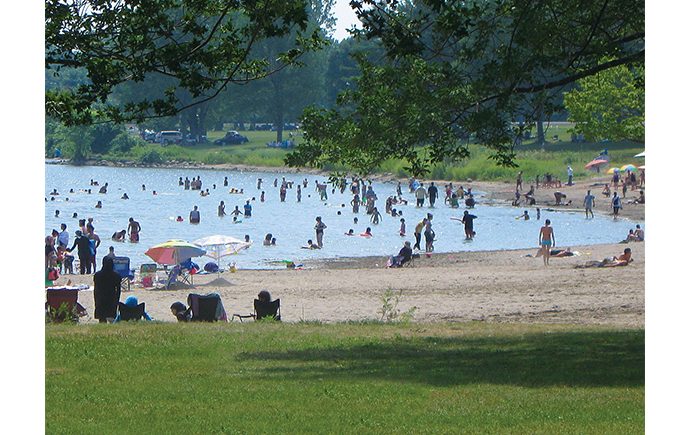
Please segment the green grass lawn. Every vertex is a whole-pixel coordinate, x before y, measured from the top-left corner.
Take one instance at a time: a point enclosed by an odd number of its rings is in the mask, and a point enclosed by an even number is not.
[[[575,326],[467,323],[459,324],[282,324],[260,322],[239,324],[178,324],[46,325],[46,433],[440,433],[627,433],[644,433],[644,331]]]

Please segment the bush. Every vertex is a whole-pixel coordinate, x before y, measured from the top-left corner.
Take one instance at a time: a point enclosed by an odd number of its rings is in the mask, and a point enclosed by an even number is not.
[[[135,146],[140,145],[144,145],[144,141],[141,139],[125,132],[122,132],[115,137],[111,142],[110,153],[116,155],[124,155],[130,152]]]
[[[158,151],[154,149],[150,149],[140,156],[138,160],[142,163],[147,164],[156,164],[163,163],[164,159]]]

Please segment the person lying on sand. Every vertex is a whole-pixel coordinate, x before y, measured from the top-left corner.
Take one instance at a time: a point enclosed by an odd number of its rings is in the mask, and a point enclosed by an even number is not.
[[[621,256],[617,257],[608,257],[600,261],[589,261],[582,265],[578,265],[574,267],[576,268],[606,267],[611,267],[626,266],[633,261],[630,248],[625,248],[624,252]]]

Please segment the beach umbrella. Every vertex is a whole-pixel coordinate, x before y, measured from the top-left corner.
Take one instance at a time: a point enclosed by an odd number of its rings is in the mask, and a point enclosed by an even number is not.
[[[220,235],[212,235],[195,240],[193,243],[206,249],[205,255],[218,261],[223,257],[236,254],[240,251],[247,248],[252,244],[230,236]]]
[[[643,158],[645,157],[645,151],[644,151],[640,153],[634,156],[634,157]]]
[[[169,265],[177,265],[193,257],[197,257],[206,254],[206,250],[194,244],[181,240],[169,240],[169,241],[156,245],[148,249],[145,254],[158,264]]]
[[[620,172],[619,168],[613,167],[614,168],[610,168],[607,172],[607,174],[612,174],[616,172]]]
[[[585,165],[586,170],[587,169],[593,169],[599,166],[604,165],[610,163],[606,160],[600,159],[594,159]]]
[[[637,168],[643,170],[645,169],[645,165],[642,165]]]
[[[631,164],[628,164],[621,167],[620,170],[624,172],[629,170],[630,171],[636,171],[637,169],[637,167]]]

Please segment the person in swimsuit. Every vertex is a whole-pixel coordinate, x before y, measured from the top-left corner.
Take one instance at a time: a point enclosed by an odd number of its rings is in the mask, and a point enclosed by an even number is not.
[[[542,256],[544,260],[544,265],[548,265],[549,261],[551,246],[555,247],[555,237],[553,229],[550,225],[551,223],[549,219],[545,219],[545,225],[540,229],[539,238],[539,245],[541,249]]]
[[[198,210],[198,206],[195,205],[189,216],[189,220],[191,224],[196,224],[200,223],[200,213]]]
[[[139,240],[139,234],[141,230],[141,228],[140,224],[131,217],[129,219],[128,231],[130,235],[130,241],[133,242],[138,242]]]

